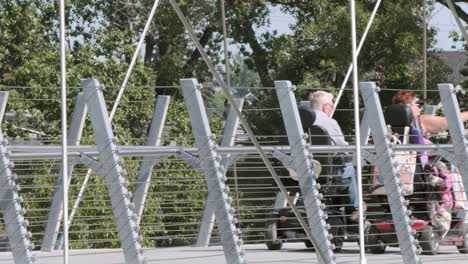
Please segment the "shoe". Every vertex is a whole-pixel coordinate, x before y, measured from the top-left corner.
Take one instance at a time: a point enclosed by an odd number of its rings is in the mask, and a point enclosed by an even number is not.
[[[359,211],[357,207],[352,213],[350,217],[350,220],[354,222],[357,222],[359,219]],[[363,212],[366,212],[367,210],[367,205],[364,201],[363,203]]]

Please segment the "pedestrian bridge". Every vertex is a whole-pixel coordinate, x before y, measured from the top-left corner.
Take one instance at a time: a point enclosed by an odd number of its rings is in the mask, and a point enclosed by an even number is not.
[[[70,263],[287,263],[317,263],[320,258],[326,263],[357,263],[360,257],[358,244],[359,236],[366,245],[368,263],[426,263],[446,261],[461,263],[466,257],[463,253],[468,241],[468,224],[465,219],[466,200],[453,210],[452,231],[444,238],[432,226],[430,215],[418,222],[425,212],[410,210],[411,205],[417,203],[430,205],[438,200],[436,189],[423,191],[427,200],[414,200],[405,193],[398,166],[411,164],[397,164],[397,155],[426,150],[444,159],[460,177],[455,179],[456,186],[468,185],[468,149],[457,96],[459,89],[450,84],[440,84],[433,92],[440,100],[449,125],[449,135],[432,135],[433,145],[395,144],[384,118],[381,96],[390,91],[381,91],[373,82],[362,82],[360,86],[363,103],[359,120],[350,120],[349,124],[360,122],[359,135],[345,135],[349,142],[360,141],[359,145],[337,146],[307,144],[309,135],[305,134],[298,110],[305,88],[293,86],[289,81],[277,81],[274,88],[251,88],[257,96],[276,93],[277,103],[269,106],[239,97],[222,106],[211,100],[214,89],[201,86],[196,79],[181,79],[180,97],[156,96],[125,102],[129,118],[110,121],[106,103],[106,91],[98,80],[87,78],[77,90],[68,135],[68,195],[64,197],[60,139],[60,135],[41,135],[33,125],[45,125],[33,120],[27,120],[34,127],[22,127],[23,134],[11,138],[0,132],[3,231],[1,263],[61,263],[64,244],[70,248]],[[311,160],[344,152],[355,164],[361,164],[362,172],[358,180],[363,192],[360,198],[371,208],[357,222],[349,221],[349,204],[329,202],[347,196],[346,192],[329,192],[337,186],[321,184],[323,177],[317,174],[318,168]],[[36,99],[16,97],[14,88],[0,93],[0,116],[18,107],[18,102]],[[375,199],[370,193],[373,170],[377,165],[380,169],[380,177],[385,191],[382,199]],[[62,236],[63,201],[69,204],[69,237]],[[278,133],[261,134],[262,127],[271,122],[285,128]],[[296,172],[299,180],[292,184],[287,168]],[[282,245],[269,251],[264,243],[273,241]],[[293,215],[282,217],[276,213],[281,209],[290,210]],[[322,171],[342,165],[333,162],[322,166]],[[289,221],[297,224],[288,228],[278,225]],[[371,233],[384,225],[389,228],[385,232]],[[136,138],[131,136],[143,132],[147,135]],[[382,236],[395,238],[391,244]],[[339,178],[338,174],[328,174],[329,178]],[[337,109],[344,115],[350,109]],[[466,188],[452,191],[466,193]]]

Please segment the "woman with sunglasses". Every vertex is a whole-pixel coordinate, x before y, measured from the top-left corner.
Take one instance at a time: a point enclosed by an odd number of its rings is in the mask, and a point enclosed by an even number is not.
[[[413,127],[419,128],[424,133],[437,133],[446,131],[448,129],[447,118],[442,116],[438,116],[425,114],[421,114],[421,106],[425,103],[424,100],[418,98],[416,93],[411,91],[401,91],[393,96],[392,101],[393,104],[405,104],[409,106],[412,111],[414,119]],[[465,112],[461,112],[461,118],[463,122],[468,121],[468,111],[463,111]]]

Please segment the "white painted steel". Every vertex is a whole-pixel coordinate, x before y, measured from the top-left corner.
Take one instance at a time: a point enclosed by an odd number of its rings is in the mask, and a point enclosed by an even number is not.
[[[363,191],[362,177],[361,154],[360,128],[359,105],[359,91],[358,68],[357,59],[358,53],[356,49],[356,25],[355,2],[354,0],[350,0],[351,29],[352,64],[353,66],[353,87],[354,115],[355,143],[355,151],[356,173],[358,189],[359,209],[359,242],[361,246],[360,249],[360,264],[366,264],[365,245],[364,230]]]
[[[63,193],[63,233],[64,241],[63,254],[63,258],[64,264],[68,264],[68,247],[69,249],[68,240],[68,177],[67,172],[68,174],[67,135],[67,105],[66,98],[67,100],[66,77],[66,49],[65,42],[66,44],[65,35],[65,0],[60,0],[60,50],[61,92],[61,116],[62,150],[62,164],[63,186],[62,185]]]

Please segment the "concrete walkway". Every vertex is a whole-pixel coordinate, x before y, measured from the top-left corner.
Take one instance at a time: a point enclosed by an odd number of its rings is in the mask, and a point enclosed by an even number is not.
[[[204,248],[196,247],[178,247],[154,249],[145,249],[144,254],[149,263],[162,264],[184,264],[188,263],[217,264],[225,263],[225,259],[223,253],[222,248],[218,246]],[[303,243],[286,243],[280,251],[271,251],[267,250],[265,245],[261,244],[251,245],[244,245],[246,252],[248,263],[285,263],[298,264],[309,263],[313,264],[317,263],[316,255],[313,251],[306,249]],[[74,250],[70,251],[69,260],[69,264],[125,264],[121,250],[115,249],[98,249],[96,250]],[[468,254],[460,254],[454,246],[443,246],[440,253],[435,256],[421,256],[424,263],[468,264]],[[367,259],[368,263],[385,264],[398,264],[403,262],[397,248],[388,248],[387,253],[380,255],[367,254]],[[359,263],[359,250],[355,243],[345,243],[345,246],[341,252],[337,254],[337,263],[348,264],[354,264]],[[36,264],[58,264],[63,263],[63,258],[60,252],[47,253],[41,252],[35,252]],[[2,252],[0,255],[0,264],[7,263],[13,263],[10,252]]]

